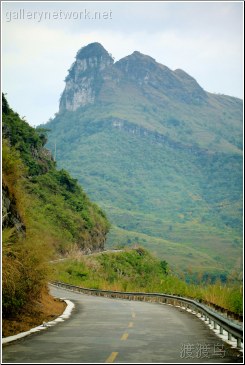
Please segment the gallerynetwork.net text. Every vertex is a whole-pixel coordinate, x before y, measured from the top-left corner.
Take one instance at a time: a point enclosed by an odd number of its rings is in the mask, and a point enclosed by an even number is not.
[[[5,18],[7,22],[22,20],[30,20],[38,22],[49,20],[112,20],[112,10],[106,11],[92,11],[85,9],[82,11],[64,11],[60,10],[58,11],[28,11],[24,9],[20,9],[17,11],[7,11],[5,14]]]

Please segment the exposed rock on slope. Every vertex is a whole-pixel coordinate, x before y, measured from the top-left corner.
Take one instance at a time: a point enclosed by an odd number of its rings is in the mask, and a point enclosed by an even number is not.
[[[3,229],[8,228],[13,228],[17,234],[25,235],[25,226],[22,221],[19,213],[16,206],[16,202],[14,197],[10,195],[8,187],[4,184],[3,183],[2,190],[2,227]]]
[[[104,48],[98,43],[94,43],[79,50],[76,57],[76,60],[69,70],[69,74],[66,79],[66,86],[60,101],[60,110],[61,112],[65,110],[74,111],[80,107],[85,105],[94,103],[96,97],[100,89],[103,79],[100,73],[114,62],[112,58]]]

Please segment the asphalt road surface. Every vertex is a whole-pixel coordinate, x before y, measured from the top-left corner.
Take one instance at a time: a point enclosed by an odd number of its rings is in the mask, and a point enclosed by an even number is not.
[[[180,309],[168,305],[104,298],[75,293],[61,289],[51,288],[52,294],[58,297],[69,299],[76,304],[70,318],[44,331],[39,332],[3,347],[2,363],[134,363],[221,363],[226,362],[231,363],[242,362],[242,356],[238,351],[233,350],[213,333],[202,321],[192,314]]]

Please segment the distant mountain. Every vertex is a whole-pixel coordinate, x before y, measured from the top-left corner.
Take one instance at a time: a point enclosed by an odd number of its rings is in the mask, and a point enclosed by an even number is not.
[[[243,146],[242,129],[243,108],[242,100],[229,96],[212,94],[204,90],[195,79],[179,68],[174,71],[137,51],[115,63],[111,55],[98,43],[93,43],[79,50],[65,80],[66,86],[61,96],[59,113],[44,126],[51,130],[49,148],[56,146],[58,166],[66,168],[82,183],[90,197],[104,208],[114,225],[108,242],[108,246],[125,245],[138,241],[165,259],[174,267],[184,271],[187,277],[204,278],[208,275],[225,279],[230,272],[241,271],[242,234],[242,150]]]

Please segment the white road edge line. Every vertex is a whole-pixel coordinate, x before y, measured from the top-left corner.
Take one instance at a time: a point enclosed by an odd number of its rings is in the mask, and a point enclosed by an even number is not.
[[[54,320],[43,324],[33,328],[28,331],[20,333],[16,335],[10,336],[3,338],[2,339],[2,344],[5,344],[10,342],[15,341],[22,338],[27,336],[31,334],[48,328],[55,325],[60,322],[62,322],[66,319],[70,317],[72,311],[75,306],[75,304],[69,300],[61,298],[62,299],[64,300],[67,305],[62,315],[61,315]]]
[[[218,329],[214,329],[213,325],[209,323],[198,313],[192,310],[179,305],[175,306],[189,312],[197,317],[205,323],[216,335],[218,337],[224,341],[225,342],[229,344],[232,348],[237,349],[236,344],[236,340],[233,336],[231,340],[228,340],[228,335],[227,331],[223,330],[223,334],[220,334]],[[243,342],[240,349],[238,349],[242,354],[243,352]],[[217,327],[219,328],[219,326]]]

